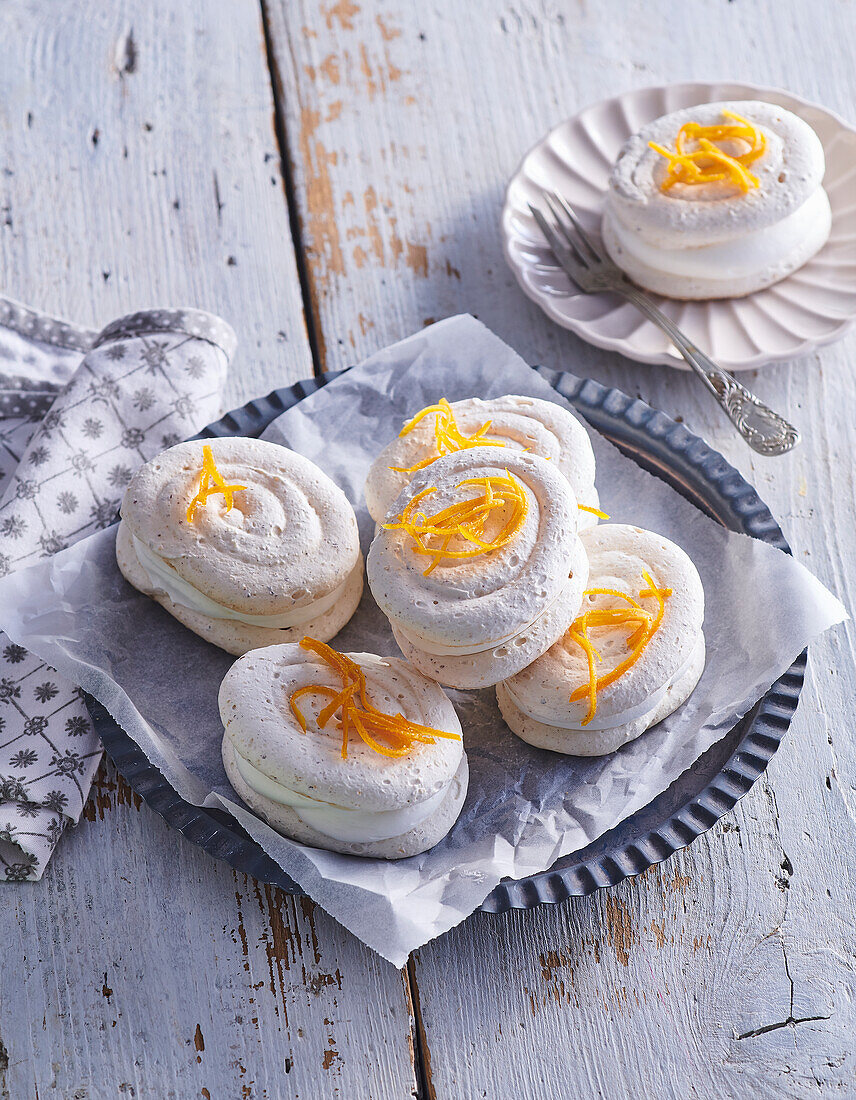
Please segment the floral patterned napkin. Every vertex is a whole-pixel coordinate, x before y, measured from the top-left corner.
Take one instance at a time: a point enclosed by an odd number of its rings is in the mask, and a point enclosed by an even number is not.
[[[0,299],[0,576],[51,555],[114,521],[123,491],[135,469],[163,449],[191,435],[219,414],[222,384],[237,341],[231,328],[219,318],[196,310],[153,310],[122,317],[96,334],[38,314],[14,302]],[[102,753],[79,689],[0,632],[0,882],[40,878],[66,824],[78,821]]]

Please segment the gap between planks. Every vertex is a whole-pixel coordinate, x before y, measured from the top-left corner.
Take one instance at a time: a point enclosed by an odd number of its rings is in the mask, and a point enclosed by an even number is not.
[[[406,980],[405,985],[409,1001],[413,1022],[413,1066],[416,1085],[416,1100],[436,1100],[436,1094],[431,1077],[431,1069],[430,1050],[421,1010],[418,983],[413,952],[407,959],[405,971]]]
[[[299,281],[306,330],[313,363],[314,376],[324,373],[325,367],[318,338],[317,319],[313,308],[308,269],[289,150],[288,138],[283,107],[284,98],[283,85],[273,47],[266,0],[259,0],[266,64],[270,80],[274,112],[273,124],[275,136],[279,151],[283,190]]]
[[[306,328],[316,375],[323,374],[325,367],[320,350],[317,328],[318,320],[313,309],[305,247],[301,227],[283,109],[283,86],[273,49],[266,0],[260,0],[260,9],[266,57],[274,105],[274,130],[280,154],[283,188],[300,284]],[[436,1094],[431,1080],[430,1065],[430,1052],[420,1006],[418,983],[412,954],[405,967],[405,984],[413,1020],[413,1065],[416,1087],[415,1100],[436,1100]]]

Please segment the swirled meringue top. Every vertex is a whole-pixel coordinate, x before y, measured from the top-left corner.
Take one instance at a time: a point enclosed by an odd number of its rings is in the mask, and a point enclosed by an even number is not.
[[[429,499],[432,512],[478,495],[477,487],[459,485],[464,479],[511,474],[524,488],[528,507],[521,528],[513,540],[498,549],[468,559],[443,559],[427,577],[423,574],[429,559],[414,552],[415,541],[403,530],[381,530],[373,542],[367,560],[367,574],[372,593],[383,611],[414,641],[468,648],[511,638],[535,620],[555,600],[584,556],[577,533],[580,515],[572,488],[554,463],[532,454],[506,448],[480,447],[443,456],[427,468],[417,472],[389,510],[387,519],[393,523],[413,496],[431,485],[437,488]]]
[[[752,100],[703,104],[674,112],[649,123],[627,141],[619,154],[610,179],[606,204],[618,220],[639,237],[659,247],[670,248],[705,246],[763,229],[782,221],[802,206],[821,185],[826,167],[822,144],[810,125],[778,105]],[[727,181],[698,185],[676,184],[667,191],[661,190],[668,166],[665,158],[648,145],[652,141],[671,148],[680,127],[689,121],[711,126],[724,121],[723,108],[744,117],[763,132],[766,142],[764,154],[750,166],[760,185],[744,193]]]
[[[557,403],[519,395],[506,395],[488,400],[473,398],[450,403],[458,426],[466,435],[471,435],[487,421],[492,421],[487,436],[503,441],[502,451],[524,450],[552,461],[571,484],[579,504],[598,508],[598,497],[594,486],[595,458],[587,432],[578,419]],[[428,416],[411,431],[388,444],[373,463],[366,480],[365,491],[368,510],[376,522],[382,522],[396,499],[414,475],[390,467],[409,468],[437,454],[433,416]]]
[[[586,653],[567,633],[535,662],[506,682],[510,694],[525,712],[545,723],[567,728],[607,728],[651,710],[658,696],[686,667],[701,636],[705,596],[698,573],[689,556],[678,546],[658,534],[636,527],[609,523],[585,531],[580,534],[591,566],[587,589],[614,589],[635,597],[644,586],[643,573],[649,573],[655,585],[671,589],[661,624],[634,664],[616,680],[598,691],[596,721],[587,727],[582,724],[589,706],[586,698],[569,703],[569,695],[590,682]],[[601,659],[596,666],[598,676],[608,673],[627,656],[627,627],[604,627],[592,632],[591,640]],[[625,602],[609,596],[585,596],[582,611],[590,607],[626,607]]]
[[[228,510],[223,495],[212,495],[188,523],[186,511],[197,490],[202,464],[202,443],[180,443],[157,456],[135,473],[122,502],[121,513],[133,536],[184,580],[222,606],[251,615],[266,616],[284,614],[317,601],[338,589],[359,560],[358,532],[354,512],[342,491],[311,461],[279,445],[238,436],[211,440],[215,463],[226,481],[247,486],[234,494],[233,507]]]
[[[294,690],[312,684],[324,684],[339,691],[342,681],[329,665],[294,642],[255,650],[238,659],[226,675],[219,691],[219,706],[226,733],[239,755],[267,778],[289,791],[345,809],[376,811],[395,810],[427,801],[445,788],[456,773],[463,754],[462,740],[438,739],[432,744],[416,742],[405,757],[390,758],[379,754],[352,735],[346,760],[341,757],[341,735],[332,722],[320,730],[315,720],[319,711],[330,702],[328,695],[304,696],[300,706],[308,725],[304,734],[288,704]],[[346,654],[364,670],[369,698],[378,709],[393,714],[400,712],[409,720],[460,735],[461,727],[453,706],[440,687],[401,660],[360,653]]]

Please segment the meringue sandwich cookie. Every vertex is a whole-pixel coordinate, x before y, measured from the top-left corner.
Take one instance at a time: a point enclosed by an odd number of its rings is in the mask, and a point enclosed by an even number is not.
[[[304,844],[348,854],[396,859],[422,853],[441,841],[458,818],[467,791],[468,771],[457,714],[440,687],[400,660],[361,653],[339,654],[307,638],[302,644],[289,643],[258,650],[241,657],[228,672],[219,691],[219,707],[224,726],[223,760],[230,782],[243,801],[278,832]],[[360,696],[360,677],[364,677],[365,705]],[[415,729],[421,740],[412,739],[405,731]]]
[[[390,509],[384,528],[373,541],[367,560],[368,583],[377,602],[391,622],[393,633],[406,659],[427,676],[451,687],[476,688],[490,686],[524,668],[559,638],[578,612],[588,573],[586,555],[576,530],[580,514],[573,491],[555,463],[519,450],[480,447],[447,454],[417,473]]]
[[[354,511],[343,492],[312,462],[280,445],[249,438],[219,438],[178,444],[157,456],[135,473],[124,495],[117,538],[117,560],[124,577],[195,633],[232,654],[303,637],[308,631],[325,640],[333,637],[354,614],[363,589],[363,566]]]
[[[563,636],[550,650],[520,673],[497,686],[498,704],[508,726],[523,740],[538,747],[572,755],[597,756],[609,753],[634,739],[682,705],[695,688],[705,665],[705,646],[702,632],[704,595],[698,572],[684,551],[664,537],[630,525],[604,524],[581,533],[591,568],[581,613]]]
[[[376,523],[382,523],[396,499],[419,469],[428,467],[442,454],[481,445],[501,447],[508,450],[523,450],[554,462],[571,484],[581,509],[581,527],[596,523],[601,514],[595,483],[595,456],[586,430],[576,417],[557,403],[525,396],[508,395],[487,400],[473,398],[450,403],[444,399],[416,413],[404,426],[401,432],[381,453],[373,463],[366,480],[365,493],[368,510]]]
[[[678,111],[655,120],[628,140],[618,157],[609,182],[602,225],[603,242],[612,259],[636,284],[656,293],[679,299],[703,299],[745,296],[779,281],[800,267],[824,246],[831,228],[831,208],[822,184],[826,162],[820,139],[806,122],[775,104],[752,101],[704,104]]]

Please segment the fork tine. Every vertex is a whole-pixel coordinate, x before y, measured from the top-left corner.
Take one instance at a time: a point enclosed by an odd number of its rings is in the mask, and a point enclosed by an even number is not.
[[[565,223],[550,194],[545,191],[544,199],[554,219],[556,228],[564,240],[566,248],[570,248],[575,258],[583,267],[588,268],[590,264],[590,259],[577,242]]]
[[[540,209],[529,203],[529,208],[549,246],[551,250],[555,253],[557,258],[566,258],[568,250],[567,247],[556,231],[547,221]],[[560,257],[560,253],[564,253],[564,257]]]
[[[580,281],[581,274],[587,269],[573,257],[561,238],[550,225],[540,210],[530,203],[529,208],[548,244],[562,268],[572,281],[582,290],[584,289]]]
[[[603,258],[596,248],[588,235],[583,228],[579,219],[565,198],[557,192],[553,192],[552,196],[559,205],[569,219],[576,230],[591,256],[597,262],[602,262]]]

